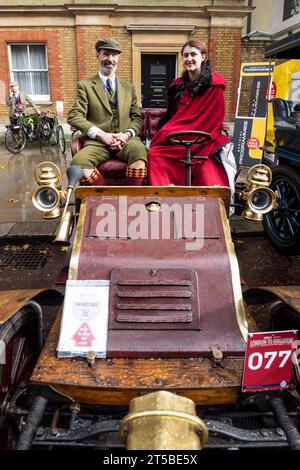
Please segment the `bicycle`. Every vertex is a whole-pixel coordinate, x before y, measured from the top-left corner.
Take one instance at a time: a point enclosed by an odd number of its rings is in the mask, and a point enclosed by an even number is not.
[[[63,154],[65,151],[65,138],[63,129],[60,123],[59,123],[57,115],[48,111],[47,113],[33,114],[25,116],[23,113],[15,113],[15,123],[6,126],[7,129],[5,135],[5,145],[8,151],[14,154],[20,153],[25,147],[27,142],[49,141],[53,135],[55,139],[54,144],[59,146],[59,147]]]

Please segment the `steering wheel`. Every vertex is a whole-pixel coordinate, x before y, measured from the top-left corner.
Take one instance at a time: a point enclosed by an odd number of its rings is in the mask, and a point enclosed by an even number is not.
[[[210,141],[212,138],[211,134],[207,133],[207,132],[195,130],[190,130],[192,131],[178,131],[167,134],[166,139],[167,142],[176,145],[182,145],[188,147],[194,144],[200,144],[204,142]]]

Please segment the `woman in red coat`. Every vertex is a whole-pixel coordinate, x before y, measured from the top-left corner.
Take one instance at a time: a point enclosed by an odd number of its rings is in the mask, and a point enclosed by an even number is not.
[[[229,186],[227,175],[222,164],[216,162],[213,154],[217,155],[220,148],[229,142],[228,137],[222,134],[222,126],[225,115],[225,106],[224,91],[226,83],[224,78],[220,75],[211,71],[210,64],[207,58],[207,52],[202,42],[196,39],[186,41],[181,50],[183,61],[184,71],[182,77],[175,79],[168,89],[168,108],[166,114],[160,123],[160,129],[154,136],[150,146],[148,160],[148,172],[150,185],[186,185],[186,173],[184,164],[180,160],[186,158],[186,147],[171,144],[166,141],[166,135],[174,131],[195,130],[203,131],[212,134],[212,140],[192,146],[192,155],[203,156],[208,156],[208,160],[199,160],[203,163],[191,166],[192,178],[192,185],[207,186],[218,185]]]

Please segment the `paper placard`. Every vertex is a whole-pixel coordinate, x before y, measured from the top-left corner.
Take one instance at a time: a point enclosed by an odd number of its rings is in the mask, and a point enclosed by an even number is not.
[[[60,333],[57,349],[57,354],[59,358],[85,356],[87,351],[94,351],[97,358],[105,358],[107,341],[108,319],[109,280],[67,280]]]

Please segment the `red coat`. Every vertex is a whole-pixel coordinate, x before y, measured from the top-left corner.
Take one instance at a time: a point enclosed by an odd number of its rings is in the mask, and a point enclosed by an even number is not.
[[[207,132],[212,135],[212,140],[199,145],[192,145],[192,155],[209,156],[208,160],[198,165],[192,166],[192,185],[207,186],[215,185],[228,186],[228,181],[225,169],[211,158],[211,154],[230,140],[223,134],[221,130],[225,115],[225,106],[224,91],[226,83],[222,76],[213,72],[211,85],[203,95],[194,95],[184,92],[178,103],[173,97],[173,102],[169,104],[175,113],[153,137],[149,151],[148,160],[149,164],[148,171],[150,185],[186,185],[186,174],[184,165],[180,160],[186,157],[186,147],[168,144],[165,139],[166,135],[172,132],[186,130],[197,130]],[[172,92],[172,88],[182,84],[183,80],[181,76],[173,82],[168,90]]]

